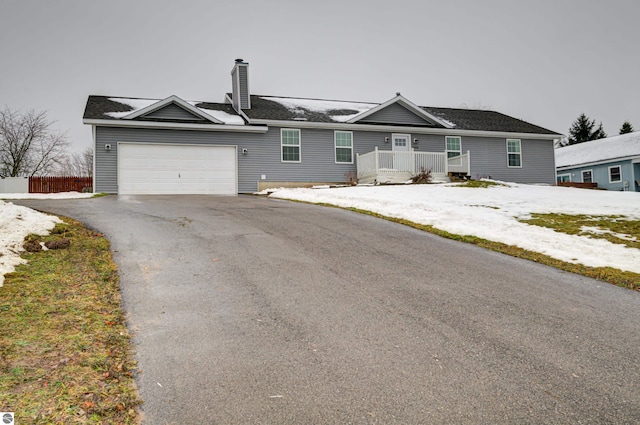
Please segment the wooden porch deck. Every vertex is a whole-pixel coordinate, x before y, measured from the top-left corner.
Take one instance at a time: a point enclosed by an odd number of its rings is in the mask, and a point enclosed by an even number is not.
[[[381,151],[376,147],[374,151],[362,155],[358,154],[356,162],[358,182],[362,184],[380,184],[403,183],[410,179],[422,170],[431,170],[432,179],[436,182],[444,182],[449,181],[449,173],[470,174],[470,156],[469,151],[459,156],[448,158],[446,152],[421,152],[413,150],[407,151]]]

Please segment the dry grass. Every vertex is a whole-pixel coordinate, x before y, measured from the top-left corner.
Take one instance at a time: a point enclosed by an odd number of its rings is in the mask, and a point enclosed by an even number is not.
[[[133,378],[135,364],[131,357],[130,338],[125,325],[119,291],[119,284],[116,266],[112,260],[108,242],[102,235],[84,228],[81,224],[70,219],[65,219],[66,224],[58,225],[49,237],[40,238],[45,242],[69,238],[69,249],[51,250],[25,254],[28,264],[18,267],[14,273],[6,275],[4,287],[0,288],[0,380],[1,408],[5,411],[14,411],[18,424],[134,424],[139,422],[138,408],[140,401]]]
[[[530,219],[520,220],[525,223],[550,228],[556,231],[573,235],[587,236],[593,238],[605,239],[614,244],[621,244],[631,248],[635,248],[640,249],[640,220],[631,220],[623,216],[575,215],[551,213],[532,213]]]

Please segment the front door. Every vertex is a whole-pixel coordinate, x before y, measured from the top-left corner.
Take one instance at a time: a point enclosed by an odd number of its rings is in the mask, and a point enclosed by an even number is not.
[[[394,170],[401,172],[413,172],[413,160],[411,152],[411,134],[392,134],[393,165]]]
[[[411,146],[410,143],[410,134],[392,134],[392,138],[393,142],[392,149],[394,151],[410,151]]]

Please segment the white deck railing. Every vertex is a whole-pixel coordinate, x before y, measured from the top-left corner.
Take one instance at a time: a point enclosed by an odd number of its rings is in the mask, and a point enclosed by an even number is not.
[[[470,156],[468,151],[463,155],[447,159],[446,152],[417,152],[413,150],[409,151],[381,151],[376,147],[374,151],[364,154],[359,154],[356,161],[358,178],[361,182],[384,181],[395,179],[400,180],[409,178],[422,170],[431,170],[432,177],[436,179],[446,177],[449,172],[464,173],[469,173],[470,167]]]
[[[470,174],[470,154],[468,150],[466,153],[459,156],[448,158],[448,172],[459,173],[463,173]]]

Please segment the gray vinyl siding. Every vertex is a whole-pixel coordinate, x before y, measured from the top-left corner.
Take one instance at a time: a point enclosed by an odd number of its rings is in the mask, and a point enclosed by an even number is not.
[[[433,125],[431,123],[402,106],[396,103],[393,103],[385,108],[359,121],[361,123],[395,124],[416,125]]]
[[[273,127],[266,134],[262,135],[262,142],[253,147],[243,162],[239,162],[239,168],[244,167],[243,171],[248,181],[253,181],[254,187],[250,190],[255,190],[255,186],[262,175],[266,177],[265,181],[286,182],[318,182],[341,183],[346,181],[345,174],[356,169],[354,154],[354,164],[335,164],[334,130],[308,129],[300,129],[300,162],[281,162],[281,128]],[[287,128],[296,129],[295,125]]]
[[[232,102],[235,109],[250,109],[250,95],[249,90],[248,67],[246,64],[237,64],[232,71]]]
[[[238,178],[239,192],[255,192],[256,183],[247,186],[246,179],[242,180],[245,184],[241,186],[241,179],[245,177],[241,174],[242,160],[250,157],[241,155],[242,148],[247,147],[251,153],[253,145],[258,144],[262,135],[258,134],[178,130],[117,128],[112,127],[96,127],[96,145],[95,150],[96,172],[94,187],[96,192],[113,193],[118,193],[117,159],[118,153],[118,143],[126,142],[139,143],[160,143],[193,145],[215,145],[238,146],[238,167],[239,173]],[[105,144],[111,144],[112,148],[109,152],[104,149]]]
[[[506,138],[496,138],[462,137],[462,149],[463,153],[469,150],[471,154],[471,175],[472,179],[489,178],[510,182],[555,184],[555,163],[553,141],[547,140],[533,140],[521,139],[521,167],[507,167],[507,153]]]
[[[248,66],[239,66],[238,68],[240,84],[239,89],[240,99],[240,103],[241,109],[248,109],[250,106],[249,81],[248,80]]]
[[[203,120],[202,118],[192,114],[181,107],[173,103],[172,103],[158,110],[145,115],[144,117],[148,118],[166,120],[173,120],[177,121],[184,120]]]
[[[235,110],[239,110],[239,104],[240,102],[238,92],[239,94],[239,84],[237,76],[238,68],[237,66],[233,68],[232,75],[232,103]]]
[[[381,150],[391,150],[391,143],[385,143],[385,137],[391,138],[392,132],[353,131],[354,164],[336,164],[335,159],[334,130],[329,129],[314,129],[300,128],[300,163],[281,162],[281,127],[270,127],[267,133],[216,132],[202,131],[97,127],[95,153],[96,167],[95,192],[117,193],[117,154],[119,142],[204,144],[238,146],[238,192],[243,193],[255,192],[263,175],[266,182],[317,182],[338,183],[345,182],[347,173],[356,171],[356,155],[371,152],[377,147]],[[525,183],[555,183],[555,172],[553,142],[547,141],[522,139],[522,168],[507,168],[506,138],[462,137],[462,152],[471,151],[471,178],[489,177],[501,180]],[[411,134],[411,140],[418,139],[418,144],[413,146],[417,151],[445,152],[445,135]],[[113,148],[107,152],[104,147],[107,142]],[[247,155],[242,154],[242,149],[247,149]],[[293,125],[286,128],[297,128]]]

